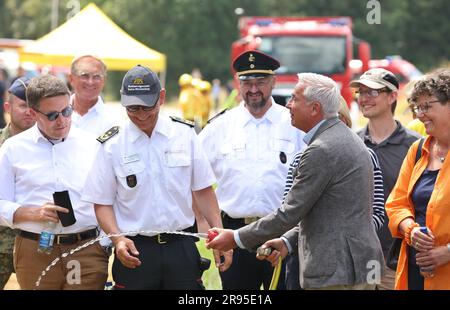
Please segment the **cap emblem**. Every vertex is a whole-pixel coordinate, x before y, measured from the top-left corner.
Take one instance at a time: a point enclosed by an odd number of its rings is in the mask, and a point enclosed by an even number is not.
[[[136,85],[140,85],[144,84],[144,82],[142,78],[136,78],[133,80],[133,84]]]
[[[254,62],[256,58],[252,55],[254,54],[250,54],[249,57],[249,62]]]

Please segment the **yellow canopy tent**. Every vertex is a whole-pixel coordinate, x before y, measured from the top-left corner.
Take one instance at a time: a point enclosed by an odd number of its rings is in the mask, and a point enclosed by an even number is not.
[[[156,51],[149,48],[133,38],[120,28],[95,5],[92,2],[72,18],[62,25],[41,38],[27,45],[18,51],[21,62],[31,62],[44,65],[65,66],[70,66],[74,57],[84,55],[94,55],[102,59],[110,70],[126,71],[138,64],[147,66],[156,72],[164,73],[166,66],[166,56]]]

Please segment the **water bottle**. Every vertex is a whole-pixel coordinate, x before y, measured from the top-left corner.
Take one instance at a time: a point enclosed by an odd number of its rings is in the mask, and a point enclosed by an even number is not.
[[[105,284],[104,290],[113,290],[113,283],[111,281],[107,281]]]
[[[40,253],[44,253],[49,254],[52,252],[54,239],[55,238],[55,234],[54,234],[57,223],[50,221],[48,222],[47,222],[43,230],[40,235],[39,241],[38,252]]]
[[[420,274],[425,278],[434,277],[433,268],[421,267],[420,270]],[[420,227],[420,232],[421,232],[428,235],[428,231],[427,227]]]

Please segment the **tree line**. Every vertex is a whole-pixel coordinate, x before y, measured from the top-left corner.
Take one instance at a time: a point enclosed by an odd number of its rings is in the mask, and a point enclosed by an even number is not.
[[[349,16],[353,18],[355,36],[371,43],[373,58],[382,58],[387,55],[399,55],[415,64],[419,69],[425,72],[439,66],[448,66],[449,62],[450,41],[448,39],[450,10],[446,0],[398,0],[394,1],[378,0],[381,15],[379,24],[369,24],[366,17],[370,11],[369,0],[328,1],[324,0],[134,0],[79,0],[82,8],[90,2],[96,3],[111,19],[132,36],[153,49],[166,54],[168,60],[167,83],[169,94],[175,95],[178,91],[177,82],[179,76],[196,68],[200,68],[204,79],[210,80],[218,78],[225,82],[231,78],[230,67],[230,51],[231,43],[238,38],[238,17],[235,8],[242,8],[245,16]],[[37,39],[50,31],[52,1],[28,0],[0,0],[0,37],[23,39]],[[59,0],[59,25],[65,22],[71,0]],[[110,75],[110,83],[117,86],[123,73]]]

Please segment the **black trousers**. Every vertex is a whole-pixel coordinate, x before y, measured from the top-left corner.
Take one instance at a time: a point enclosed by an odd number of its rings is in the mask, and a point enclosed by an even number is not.
[[[127,268],[115,257],[112,269],[113,278],[115,283],[114,289],[151,290],[197,290],[204,289],[201,278],[200,263],[200,256],[197,248],[195,244],[195,239],[191,237],[167,234],[161,234],[159,238],[157,236],[151,237],[138,235],[134,237],[128,237],[134,242],[139,254],[139,258],[142,264],[134,269]]]
[[[269,262],[265,260],[261,261],[256,258],[256,254],[240,248],[235,248],[233,255],[233,262],[231,266],[227,271],[220,273],[223,290],[259,290],[262,285],[264,289],[269,289],[274,269]],[[234,219],[222,212],[222,219],[224,228],[237,229],[245,226],[244,219]],[[278,284],[278,289],[284,289],[284,283],[285,267],[283,262],[283,265]]]
[[[286,290],[300,290],[302,289],[300,285],[299,276],[299,261],[298,250],[299,249],[295,248],[292,254],[288,255],[285,259],[286,266],[285,283]]]

